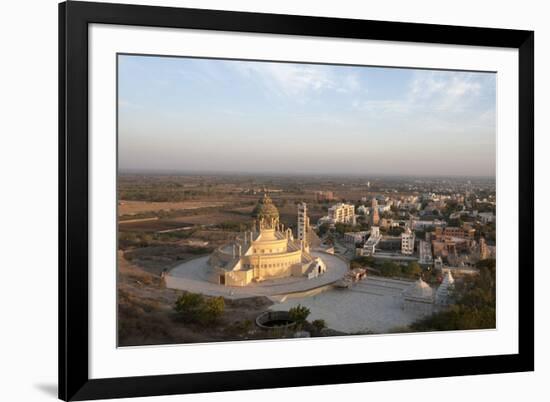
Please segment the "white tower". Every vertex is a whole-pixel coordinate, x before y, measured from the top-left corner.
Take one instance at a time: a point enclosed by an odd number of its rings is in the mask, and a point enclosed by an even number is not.
[[[298,214],[297,219],[298,217],[297,228],[297,238],[305,243],[307,242],[308,219],[307,214],[307,207],[306,203],[302,202],[303,203],[298,204]]]

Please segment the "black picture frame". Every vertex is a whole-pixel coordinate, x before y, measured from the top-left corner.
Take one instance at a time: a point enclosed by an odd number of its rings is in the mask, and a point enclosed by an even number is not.
[[[82,400],[283,387],[483,374],[528,371],[534,370],[534,32],[530,31],[394,22],[253,13],[70,1],[59,4],[59,398],[66,400]],[[514,48],[519,51],[519,234],[519,342],[517,354],[321,366],[98,379],[89,379],[88,320],[88,175],[88,27],[91,23],[209,30],[361,39]]]

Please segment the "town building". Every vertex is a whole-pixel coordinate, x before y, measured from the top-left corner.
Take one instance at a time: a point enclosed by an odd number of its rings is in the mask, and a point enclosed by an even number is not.
[[[401,235],[401,253],[405,255],[412,255],[414,252],[415,235],[408,226],[403,233]]]
[[[355,207],[353,204],[339,203],[332,206],[328,209],[328,215],[330,222],[334,224],[339,223],[343,223],[355,225],[356,224]]]
[[[412,229],[415,230],[425,230],[429,228],[441,227],[444,225],[444,221],[436,219],[432,220],[419,220],[413,219],[412,222]]]
[[[433,257],[431,249],[431,243],[427,241],[421,240],[419,242],[419,263],[423,265],[431,265],[433,262]]]
[[[364,242],[369,232],[365,231],[362,231],[358,232],[348,232],[344,233],[344,242],[351,245],[355,245],[355,244]]]
[[[495,216],[492,212],[481,212],[477,214],[483,224],[492,223],[494,222],[496,217]]]
[[[450,240],[453,238],[473,240],[475,237],[475,230],[470,225],[466,223],[463,227],[455,227],[451,226],[443,227],[439,226],[435,228],[435,240]]]

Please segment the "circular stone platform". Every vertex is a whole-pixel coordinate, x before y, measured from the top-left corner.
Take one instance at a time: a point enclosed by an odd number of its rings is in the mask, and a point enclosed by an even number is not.
[[[303,277],[292,277],[262,281],[258,283],[254,283],[241,287],[226,286],[213,283],[207,280],[208,261],[209,255],[185,262],[173,268],[166,277],[166,287],[214,296],[222,296],[227,298],[236,299],[257,296],[265,296],[270,297],[283,296],[294,293],[298,294],[313,291],[331,284],[341,279],[349,270],[347,262],[336,256],[321,252],[312,251],[310,255],[322,258],[328,270],[322,275],[316,278],[310,279]]]

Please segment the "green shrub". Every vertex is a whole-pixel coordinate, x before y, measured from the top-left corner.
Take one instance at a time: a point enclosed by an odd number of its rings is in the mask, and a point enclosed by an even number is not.
[[[290,319],[294,321],[298,324],[303,324],[306,320],[310,313],[310,311],[307,307],[299,305],[296,306],[289,309],[289,315]]]
[[[200,321],[206,323],[210,323],[215,321],[220,318],[224,311],[225,307],[225,303],[223,297],[214,297],[206,300],[206,301],[201,312]]]
[[[313,321],[312,320],[311,324],[314,329],[317,333],[319,333],[324,329],[326,328],[326,324],[325,320],[321,319],[318,319]]]
[[[225,308],[225,303],[223,297],[219,297],[205,298],[203,295],[194,293],[184,293],[176,300],[175,309],[182,317],[189,321],[205,324],[214,322],[221,317]]]

